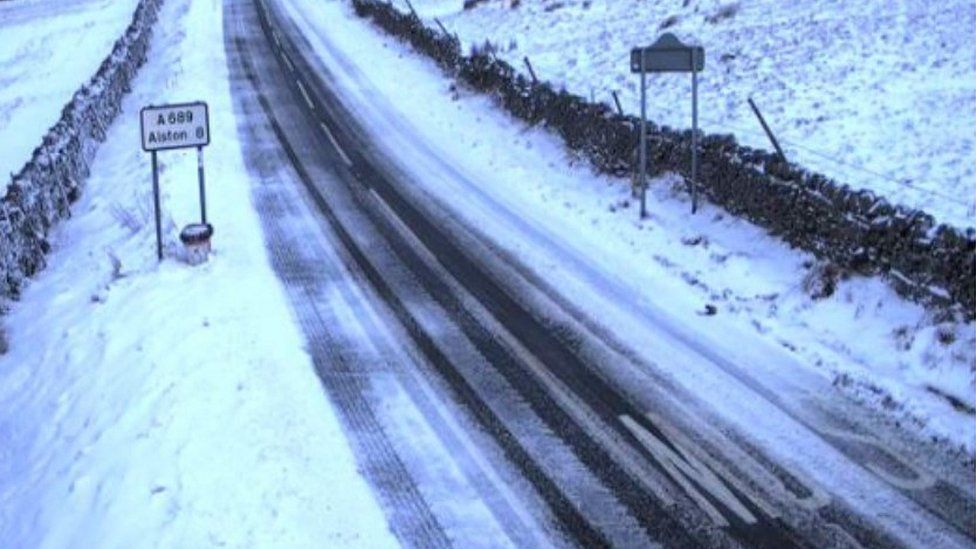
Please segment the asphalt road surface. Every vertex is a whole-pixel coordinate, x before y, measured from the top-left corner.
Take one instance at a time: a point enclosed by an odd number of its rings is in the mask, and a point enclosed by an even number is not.
[[[811,456],[798,455],[788,464],[764,451],[761,433],[740,432],[696,403],[704,397],[688,394],[653,373],[653,364],[605,331],[567,298],[478,232],[450,215],[450,206],[424,196],[400,162],[375,144],[377,137],[353,112],[305,33],[278,1],[225,0],[225,34],[241,140],[254,182],[253,191],[276,271],[285,283],[326,393],[339,411],[361,466],[400,541],[412,546],[574,546],[927,547],[972,546],[976,534],[973,489],[965,472],[933,470],[879,442],[889,435],[866,431],[864,423],[821,409],[822,423],[746,378],[741,388],[819,450],[817,459],[836,469],[837,484],[814,482],[795,465]],[[694,348],[687,333],[648,317],[646,329],[689,348],[688,352],[733,375],[741,369],[704,348]],[[625,383],[617,372],[627,368],[646,373]],[[581,264],[581,277],[599,278],[600,274]],[[526,242],[545,240],[526,226]]]

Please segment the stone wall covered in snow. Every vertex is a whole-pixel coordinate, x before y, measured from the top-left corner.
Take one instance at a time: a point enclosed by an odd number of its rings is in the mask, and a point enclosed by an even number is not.
[[[81,87],[65,107],[58,122],[49,130],[24,167],[14,175],[0,204],[0,301],[18,298],[27,278],[45,267],[45,255],[51,247],[47,239],[50,229],[60,220],[70,216],[69,205],[79,197],[97,147],[105,138],[106,130],[121,110],[121,102],[138,70],[146,60],[154,23],[163,0],[140,0],[131,22],[123,36],[116,41],[112,51],[89,82]]]
[[[976,319],[976,234],[972,231],[938,224],[927,213],[896,205],[868,191],[855,190],[796,165],[781,161],[776,155],[742,146],[730,135],[708,135],[701,138],[699,184],[701,193],[710,201],[769,230],[783,240],[853,273],[885,275],[900,294],[922,303],[962,314],[968,319]],[[352,0],[358,15],[370,18],[383,29],[403,39],[473,88],[492,95],[513,115],[532,124],[542,124],[561,136],[570,148],[588,159],[599,171],[619,175],[630,174],[640,119],[614,113],[605,104],[595,104],[543,82],[534,82],[488,52],[463,56],[458,39],[428,27],[414,14],[404,14],[389,4],[372,0]],[[648,159],[653,172],[676,172],[690,178],[691,133],[649,124]]]

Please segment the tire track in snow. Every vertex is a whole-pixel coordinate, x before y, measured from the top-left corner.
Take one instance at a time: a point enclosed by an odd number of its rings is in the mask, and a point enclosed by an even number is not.
[[[289,206],[273,185],[259,190],[262,199],[256,201],[262,223],[271,241],[278,244],[271,247],[272,264],[291,291],[306,298],[293,300],[299,319],[306,334],[311,334],[309,352],[320,378],[336,408],[356,449],[355,454],[362,465],[364,475],[376,489],[390,520],[390,526],[399,539],[410,545],[429,547],[446,547],[450,545],[442,527],[437,521],[389,439],[385,435],[378,419],[364,396],[368,390],[364,379],[354,372],[357,362],[355,353],[333,338],[330,318],[315,306],[314,296],[324,289],[323,262],[314,260],[318,254],[308,249],[309,243],[294,241],[295,227],[286,227],[289,217],[281,212]],[[225,2],[225,45],[229,58],[240,63],[230,71],[253,82],[253,68],[248,65],[245,40],[238,32],[238,24],[245,16],[240,2]],[[255,159],[249,154],[254,168],[269,179],[273,177],[272,168],[261,164],[261,154]],[[247,143],[261,143],[260,138],[254,137]]]

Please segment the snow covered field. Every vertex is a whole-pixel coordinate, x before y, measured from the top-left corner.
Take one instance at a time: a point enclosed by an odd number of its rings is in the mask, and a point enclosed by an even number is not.
[[[976,445],[972,411],[954,408],[940,393],[951,396],[970,408],[976,407],[976,324],[941,323],[920,307],[904,301],[879,279],[841,280],[832,298],[814,300],[805,280],[813,280],[811,255],[795,251],[761,230],[711,207],[691,218],[686,194],[675,181],[661,179],[650,197],[650,219],[639,223],[627,186],[612,178],[594,175],[586,165],[572,165],[558,137],[513,120],[484,97],[458,89],[432,63],[408,52],[409,48],[352,15],[349,6],[292,1],[311,25],[330,30],[326,35],[349,59],[324,59],[336,75],[349,74],[348,81],[336,78],[358,111],[384,138],[377,142],[395,156],[416,147],[431,147],[480,186],[475,189],[463,186],[427,165],[405,165],[402,169],[418,173],[416,181],[549,280],[568,288],[579,283],[540,248],[522,242],[509,226],[526,222],[578,252],[582,258],[627,287],[650,310],[658,309],[732,354],[755,357],[750,374],[770,384],[804,385],[804,378],[835,385],[843,394],[972,452]],[[777,363],[757,350],[767,343],[790,352],[789,365]],[[423,145],[396,140],[400,133],[424,136]],[[610,313],[596,307],[589,311],[603,322],[612,322]],[[498,218],[497,203],[515,212],[515,219]],[[609,327],[612,333],[627,333],[631,327],[622,321]],[[679,379],[684,375],[681,365],[661,365]],[[741,332],[744,340],[726,337]]]
[[[49,0],[19,0],[0,3],[0,133],[3,145],[0,149],[0,194],[4,193],[9,182],[9,174],[18,172],[29,159],[34,148],[40,145],[42,137],[59,118],[61,111],[81,85],[90,79],[132,19],[137,0],[73,0],[66,2],[53,2]]]
[[[618,90],[626,112],[639,113],[639,79],[628,72],[629,49],[648,44],[663,32],[673,32],[685,41],[702,43],[706,51],[706,65],[700,81],[701,127],[707,133],[733,133],[748,146],[773,149],[745,100],[753,96],[791,160],[856,188],[869,188],[893,201],[926,210],[941,221],[963,227],[976,226],[976,46],[976,4],[968,0],[938,2],[872,0],[855,4],[841,0],[807,0],[785,3],[762,0],[687,0],[683,2],[648,2],[641,0],[524,0],[514,9],[510,0],[488,0],[472,10],[462,11],[462,0],[414,0],[421,16],[436,17],[461,38],[465,50],[488,39],[499,48],[497,54],[524,72],[523,56],[528,56],[540,78],[565,86],[572,92],[612,104],[611,90]],[[690,127],[690,79],[677,75],[650,76],[648,116],[658,122],[680,128]],[[395,0],[406,11],[405,0]]]
[[[0,547],[277,546],[281,547],[390,546],[396,543],[368,486],[359,475],[354,458],[304,349],[304,342],[266,256],[260,226],[250,202],[250,183],[239,149],[221,33],[221,1],[168,0],[161,13],[150,56],[96,158],[86,192],[73,209],[74,217],[56,230],[50,266],[31,285],[3,322],[10,334],[11,350],[0,358]],[[167,261],[156,264],[149,159],[139,146],[138,110],[145,104],[198,99],[210,102],[214,140],[207,150],[210,214],[216,230],[214,258],[196,269],[175,261],[176,228],[197,218],[195,155],[175,152],[161,154]],[[49,13],[44,26],[65,26],[74,19],[60,20]],[[85,77],[55,83],[69,89]]]

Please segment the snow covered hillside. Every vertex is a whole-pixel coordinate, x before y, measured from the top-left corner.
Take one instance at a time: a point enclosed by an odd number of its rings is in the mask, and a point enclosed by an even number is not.
[[[238,144],[222,38],[221,2],[168,0],[160,14],[150,56],[96,158],[82,199],[73,206],[73,217],[54,231],[50,265],[28,288],[3,321],[9,332],[11,349],[0,358],[0,547],[275,546],[285,547],[388,546],[396,544],[370,489],[357,471],[355,459],[310,363],[302,338],[267,259],[258,222],[250,201],[250,184]],[[206,152],[212,218],[217,230],[214,258],[196,269],[174,261],[176,228],[198,216],[195,155],[172,152],[161,155],[167,262],[156,264],[149,159],[139,146],[138,112],[143,105],[192,99],[209,100],[215,139]],[[44,25],[54,28],[73,21],[70,9],[63,22],[52,10],[60,3],[48,1]],[[35,69],[33,59],[24,59],[10,69],[19,75]],[[27,98],[43,86],[36,80],[22,92]],[[79,82],[51,82],[68,90]],[[50,47],[77,52],[54,41]]]
[[[639,113],[639,79],[628,72],[629,49],[650,43],[663,32],[673,32],[684,40],[704,45],[707,65],[700,81],[701,127],[707,133],[731,133],[748,146],[772,149],[746,101],[753,96],[792,160],[856,188],[869,188],[897,203],[926,210],[940,221],[967,228],[976,225],[976,47],[976,4],[968,0],[937,2],[875,0],[853,3],[836,0],[808,0],[785,3],[762,0],[686,0],[682,2],[648,2],[641,0],[490,0],[462,12],[462,0],[415,0],[413,4],[424,18],[436,17],[468,47],[490,41],[498,47],[497,54],[519,68],[527,55],[540,78],[564,85],[572,92],[612,104],[611,91],[618,89],[625,111]],[[674,127],[690,127],[690,79],[675,74],[649,77],[649,118]],[[405,11],[405,0],[396,0]]]
[[[78,88],[92,76],[131,20],[138,0],[72,0],[65,2],[29,0],[0,3],[0,135],[4,136],[0,150],[0,196],[5,192],[9,174],[18,172],[29,159],[33,149],[39,145],[44,134],[57,121],[62,109]]]

